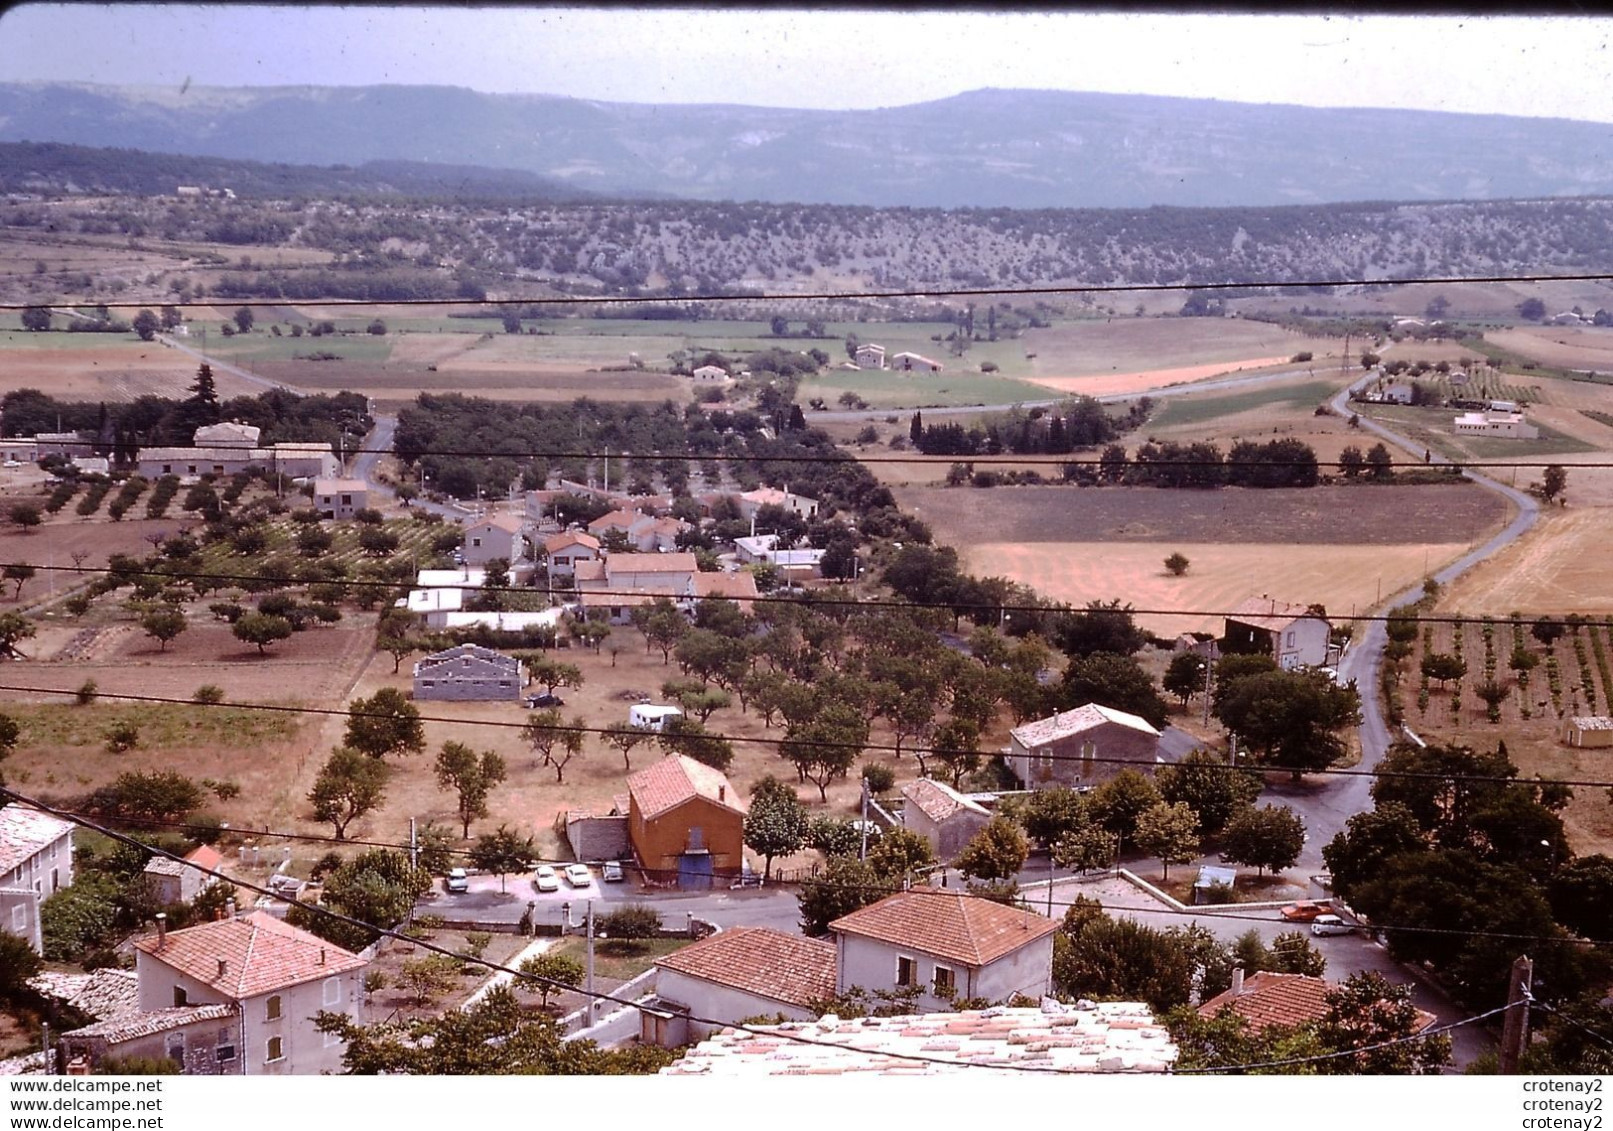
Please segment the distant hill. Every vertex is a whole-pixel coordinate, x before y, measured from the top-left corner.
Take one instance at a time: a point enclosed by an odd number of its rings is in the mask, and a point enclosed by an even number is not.
[[[921,104],[865,111],[820,111],[720,105],[654,105],[596,102],[537,95],[491,95],[458,88],[408,86],[160,89],[58,84],[0,84],[0,141],[47,141],[308,165],[401,161],[518,169],[580,189],[620,196],[650,192],[699,199],[927,207],[1257,207],[1373,200],[1481,200],[1613,193],[1613,124],[1377,109],[1327,109],[1106,94],[988,89]]]
[[[227,188],[240,197],[335,197],[340,196],[434,198],[575,202],[594,198],[594,194],[524,171],[394,160],[369,161],[357,167],[295,165],[51,143],[0,143],[0,192],[28,192],[156,195],[173,194],[179,185],[205,186],[216,190]]]

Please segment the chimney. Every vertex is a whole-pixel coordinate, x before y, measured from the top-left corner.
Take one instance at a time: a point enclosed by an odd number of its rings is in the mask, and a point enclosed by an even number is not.
[[[226,919],[234,919],[237,915],[237,907],[236,900],[232,897],[227,900],[225,906]]]
[[[326,964],[326,949],[321,946],[319,953],[319,962],[318,964],[322,966]],[[1241,980],[1241,970],[1239,975]]]
[[[166,942],[167,918],[166,913],[158,912],[155,917],[158,934],[157,949],[160,950],[164,948]]]
[[[722,784],[719,784],[718,789],[718,800],[723,803],[726,799],[726,785]]]
[[[222,980],[227,976],[228,968],[227,960],[220,958],[217,960],[218,972],[218,979]]]
[[[1233,970],[1230,991],[1233,997],[1237,997],[1242,995],[1244,988],[1245,973],[1242,967],[1237,967]]]

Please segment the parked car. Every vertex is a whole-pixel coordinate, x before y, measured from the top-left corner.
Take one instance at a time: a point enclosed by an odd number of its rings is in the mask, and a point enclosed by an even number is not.
[[[1312,921],[1330,911],[1329,905],[1312,901],[1300,901],[1283,907],[1280,912],[1282,918],[1289,921],[1300,922]]]
[[[535,708],[542,708],[561,707],[565,705],[565,701],[559,696],[547,693],[525,697],[525,706],[530,709]]]
[[[560,880],[554,868],[548,864],[537,867],[533,881],[535,888],[540,892],[555,892],[560,890]]]
[[[1334,936],[1352,934],[1354,926],[1346,922],[1336,915],[1330,914],[1324,914],[1315,918],[1311,925],[1312,934],[1318,936]]]
[[[567,866],[564,871],[564,875],[568,884],[575,888],[580,888],[590,886],[592,882],[592,876],[588,868],[579,862]]]
[[[613,860],[603,864],[601,877],[603,881],[608,883],[623,882],[625,878],[621,863]]]
[[[444,881],[444,888],[447,893],[455,894],[468,892],[468,878],[465,868],[453,868],[446,875]]]

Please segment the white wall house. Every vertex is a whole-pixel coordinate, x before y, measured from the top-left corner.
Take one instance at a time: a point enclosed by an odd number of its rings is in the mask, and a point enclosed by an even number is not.
[[[46,898],[73,883],[73,827],[71,823],[40,811],[10,803],[0,810],[0,929],[26,939],[35,950],[43,953],[40,907]]]
[[[1222,646],[1224,652],[1264,651],[1271,656],[1281,670],[1290,670],[1305,666],[1324,666],[1328,661],[1331,626],[1326,617],[1315,613],[1307,606],[1278,601],[1269,597],[1262,596],[1245,600],[1226,617]]]
[[[367,507],[367,484],[364,480],[346,479],[315,479],[313,507],[324,518],[342,520],[351,519],[356,512]]]
[[[836,994],[836,947],[831,943],[765,928],[735,926],[657,960],[656,1003],[642,1015],[644,1041],[672,1047],[708,1036],[727,1025],[762,1016],[804,1020],[815,1019],[818,1014],[811,1006]]]
[[[1471,412],[1457,416],[1453,423],[1454,431],[1460,435],[1471,435],[1513,439],[1538,439],[1540,435],[1539,428],[1527,422],[1520,412]]]

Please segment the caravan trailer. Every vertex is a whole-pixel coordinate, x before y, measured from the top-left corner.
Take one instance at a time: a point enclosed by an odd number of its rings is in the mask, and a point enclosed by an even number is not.
[[[668,718],[681,717],[683,713],[680,708],[668,705],[638,704],[629,709],[629,725],[647,728],[658,733],[662,731],[665,722]]]

